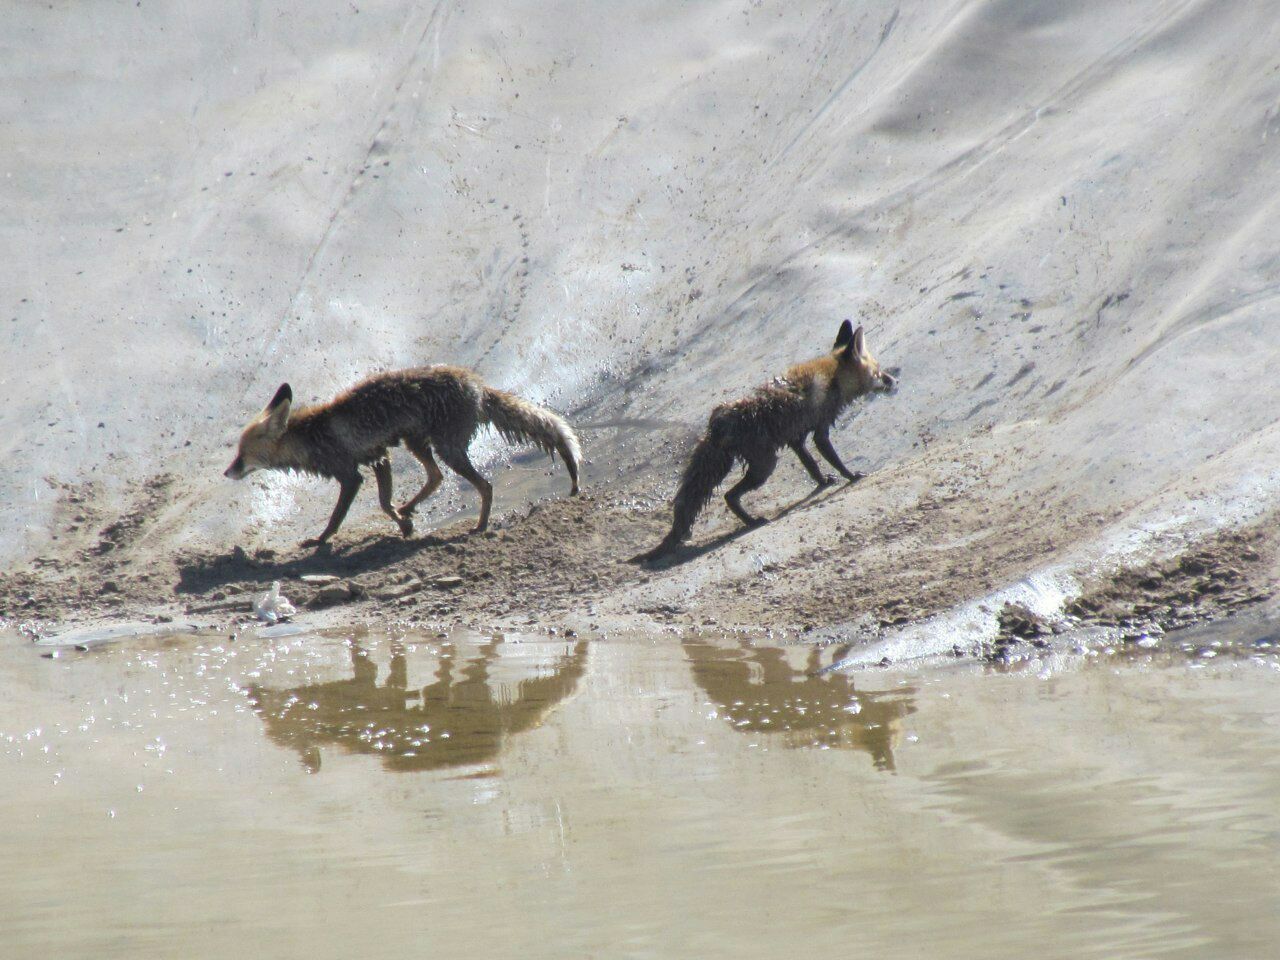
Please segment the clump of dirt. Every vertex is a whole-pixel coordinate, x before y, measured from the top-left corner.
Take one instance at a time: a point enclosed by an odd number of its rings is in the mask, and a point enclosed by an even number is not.
[[[1006,604],[998,615],[998,635],[980,651],[979,657],[991,663],[1008,663],[1053,645],[1053,637],[1071,628],[1102,627],[1117,630],[1121,643],[1149,642],[1154,635],[1233,614],[1245,607],[1269,599],[1273,592],[1265,585],[1275,552],[1268,544],[1265,529],[1258,527],[1219,534],[1172,558],[1120,570],[1087,585],[1082,595],[1064,605],[1062,620],[1051,621],[1018,604]]]
[[[1119,628],[1128,636],[1138,636],[1153,624],[1165,630],[1223,616],[1248,605],[1262,602],[1271,596],[1268,573],[1274,564],[1274,548],[1267,541],[1264,529],[1254,528],[1216,535],[1179,556],[1161,562],[1128,569],[1087,587],[1081,596],[1067,604],[1064,612],[1083,624]]]
[[[1021,604],[1006,603],[998,615],[998,635],[982,651],[982,658],[989,661],[1007,662],[1017,656],[1017,652],[1027,646],[1039,650],[1048,649],[1051,645],[1050,637],[1062,630],[1061,625],[1055,624]]]

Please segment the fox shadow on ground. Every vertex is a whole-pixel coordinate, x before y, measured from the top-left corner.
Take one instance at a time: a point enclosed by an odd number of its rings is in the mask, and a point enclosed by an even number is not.
[[[820,487],[813,489],[802,497],[784,507],[772,516],[754,525],[740,525],[701,544],[681,544],[663,556],[653,558],[650,550],[629,558],[628,562],[653,570],[666,569],[682,565],[723,547],[749,533],[779,521],[794,512],[810,505],[825,493],[847,489],[847,485],[840,487]]]
[[[467,541],[469,532],[428,534],[407,539],[394,536],[374,536],[350,545],[310,550],[295,556],[278,558],[274,550],[257,550],[252,555],[237,545],[229,553],[215,556],[203,555],[186,558],[178,563],[179,580],[175,591],[180,594],[203,594],[227,584],[246,582],[268,584],[272,581],[294,578],[309,574],[330,574],[342,577],[359,575],[393,566],[426,550],[445,548]]]

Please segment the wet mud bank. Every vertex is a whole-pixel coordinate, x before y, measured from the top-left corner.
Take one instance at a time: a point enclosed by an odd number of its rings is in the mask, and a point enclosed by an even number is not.
[[[791,481],[764,498],[770,523],[750,531],[710,510],[691,542],[665,562],[645,567],[625,560],[662,536],[669,518],[666,487],[633,479],[601,484],[581,497],[548,499],[496,516],[492,530],[474,535],[465,517],[409,540],[384,533],[376,516],[352,523],[330,551],[287,546],[170,551],[147,536],[154,521],[143,515],[127,526],[113,520],[106,529],[135,531],[106,551],[98,531],[87,529],[77,550],[70,530],[59,553],[14,571],[0,583],[0,614],[7,626],[37,636],[128,621],[236,630],[258,621],[254,604],[276,584],[295,609],[294,622],[314,627],[357,623],[587,631],[603,629],[736,629],[758,636],[865,646],[908,629],[937,632],[932,651],[1005,660],[1053,646],[1064,631],[1102,627],[1123,642],[1269,604],[1277,578],[1277,538],[1270,517],[1199,539],[1182,538],[1172,550],[1162,539],[1117,563],[1084,563],[1069,556],[1076,584],[1051,610],[996,599],[986,636],[948,641],[946,617],[964,604],[978,604],[1060,555],[1055,543],[1067,530],[1050,512],[1027,516],[1005,511],[978,487],[906,485],[929,469],[925,461],[873,474],[859,483],[813,493]],[[1105,515],[1077,518],[1074,538],[1084,540],[1106,526]]]

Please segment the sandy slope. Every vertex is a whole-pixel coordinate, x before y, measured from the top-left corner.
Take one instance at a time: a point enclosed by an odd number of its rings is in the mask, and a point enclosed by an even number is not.
[[[1271,515],[1280,471],[1274,324],[1280,269],[1275,187],[1280,161],[1280,23],[1266,2],[1004,3],[435,4],[296,4],[15,9],[3,64],[5,246],[0,551],[6,558],[5,615],[54,619],[92,611],[177,612],[225,587],[333,569],[374,589],[463,564],[469,599],[436,603],[443,615],[501,618],[539,608],[621,617],[645,610],[786,625],[890,621],[944,609],[1048,568],[1078,571]],[[352,513],[340,557],[308,560],[291,545],[324,522],[334,491],[285,476],[232,485],[219,475],[240,424],[287,378],[301,399],[323,398],[371,369],[435,361],[473,365],[491,381],[562,409],[583,428],[595,498],[521,521],[526,498],[559,495],[564,476],[543,477],[540,460],[498,473],[507,530],[484,542],[398,544],[367,494]],[[686,563],[650,573],[617,562],[658,537],[680,458],[710,407],[827,346],[841,317],[861,319],[880,358],[903,373],[899,396],[870,405],[836,430],[836,445],[870,480],[802,502],[766,528],[720,542],[733,528],[717,504]],[[809,492],[799,467],[786,463],[758,501],[780,512]],[[481,458],[496,471],[510,454],[488,437]],[[396,462],[402,484],[417,481],[407,457]],[[439,517],[471,501],[442,496]]]

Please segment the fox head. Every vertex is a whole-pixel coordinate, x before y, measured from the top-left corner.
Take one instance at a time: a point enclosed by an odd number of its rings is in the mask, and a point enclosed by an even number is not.
[[[288,383],[281,385],[272,400],[262,412],[245,427],[240,439],[237,455],[231,464],[224,472],[225,477],[238,480],[257,469],[282,467],[286,464],[280,450],[280,445],[288,424],[292,400],[292,392]]]
[[[832,352],[837,362],[838,376],[848,394],[854,395],[872,392],[889,393],[897,387],[897,379],[881,369],[877,360],[866,348],[864,331],[861,325],[855,330],[847,318],[840,327]]]

